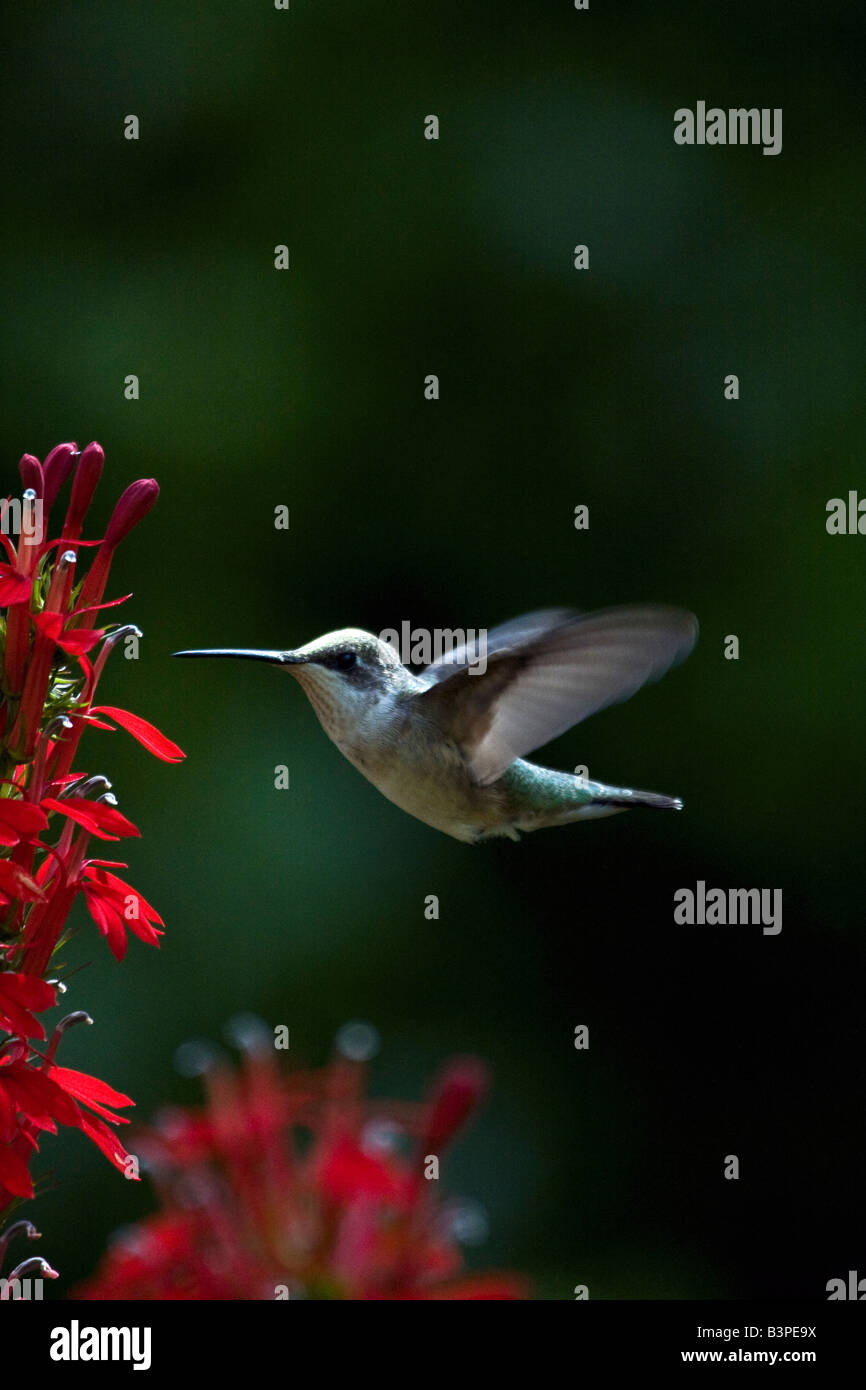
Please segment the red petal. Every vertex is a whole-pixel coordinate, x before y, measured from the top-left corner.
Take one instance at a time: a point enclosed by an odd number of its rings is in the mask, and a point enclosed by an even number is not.
[[[39,631],[52,640],[56,640],[62,631],[63,623],[63,615],[58,612],[43,612],[34,615],[33,622]]]
[[[101,889],[111,894],[117,910],[122,910],[117,902],[118,897],[123,900],[124,920],[128,920],[125,915],[126,899],[132,897],[136,899],[139,907],[139,917],[165,925],[160,915],[139,892],[115,875],[107,872],[103,869],[91,869],[98,862],[91,859],[88,863],[88,875],[90,883],[97,892]]]
[[[102,639],[104,635],[104,631],[100,629],[78,629],[73,631],[67,631],[57,640],[57,644],[66,654],[78,656],[94,648]]]
[[[32,1198],[34,1194],[33,1185],[25,1161],[9,1147],[2,1146],[0,1150],[0,1185],[9,1192],[20,1198]]]
[[[82,1115],[82,1128],[88,1136],[120,1171],[126,1174],[130,1156],[119,1141],[113,1131],[102,1121],[84,1111]]]
[[[143,917],[126,922],[126,926],[141,940],[146,944],[154,945],[159,948],[159,937],[165,933],[155,928]]]
[[[36,803],[0,797],[0,823],[13,827],[16,831],[28,834],[46,829],[48,825],[47,818]]]
[[[0,974],[0,993],[13,996],[20,1005],[29,1009],[43,1010],[52,1006],[56,1001],[56,988],[36,976],[16,972],[8,971]]]
[[[134,1105],[134,1101],[124,1094],[114,1090],[106,1083],[97,1078],[73,1069],[51,1065],[48,1069],[48,1075],[77,1099],[89,1105],[129,1106]],[[111,1117],[117,1119],[121,1117]]]
[[[150,723],[135,714],[110,706],[100,706],[91,708],[90,713],[99,713],[107,715],[139,741],[146,749],[164,761],[175,762],[185,757],[184,752]]]
[[[10,1031],[24,1037],[45,1038],[45,1032],[40,1022],[33,1017],[32,1011],[41,1011],[53,1006],[55,1002],[55,989],[37,977],[13,972],[1,972],[0,977],[0,1019],[6,1019]]]
[[[0,859],[0,890],[12,898],[21,898],[31,900],[41,899],[43,895],[37,883],[17,864],[7,859]]]
[[[118,912],[110,903],[103,901],[84,884],[83,888],[88,909],[100,932],[106,937],[110,949],[117,960],[122,960],[126,952],[127,946],[126,930]]]
[[[80,1127],[81,1114],[74,1100],[59,1086],[43,1073],[32,1066],[23,1063],[19,1063],[0,1072],[12,1102],[36,1124],[44,1128],[49,1127],[53,1119],[74,1127]]]
[[[120,836],[140,836],[139,830],[118,811],[109,805],[90,801],[87,798],[72,796],[61,800],[50,798],[43,798],[41,805],[45,808],[66,816],[102,839],[116,839]]]
[[[103,637],[103,631],[98,629],[79,629],[63,632],[65,618],[63,614],[51,612],[43,612],[36,615],[33,621],[38,630],[55,643],[67,654],[79,655],[92,649]]]
[[[22,576],[5,564],[0,564],[0,605],[9,606],[29,602],[32,585],[32,578]]]
[[[14,1000],[0,998],[0,1027],[4,1028],[11,1033],[23,1037],[35,1037],[41,1040],[45,1039],[45,1031],[42,1025],[31,1012],[18,1006]]]
[[[113,600],[103,602],[99,604],[73,610],[72,617],[78,618],[86,614],[99,611],[100,609],[119,605],[125,602],[132,597],[131,591],[129,594]]]

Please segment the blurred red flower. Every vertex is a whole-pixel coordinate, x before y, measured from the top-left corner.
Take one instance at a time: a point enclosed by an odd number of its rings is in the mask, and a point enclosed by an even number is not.
[[[92,1300],[254,1300],[288,1298],[367,1300],[512,1300],[528,1297],[525,1281],[510,1273],[466,1274],[451,1208],[438,1198],[438,1164],[443,1150],[478,1102],[486,1084],[485,1067],[475,1058],[455,1058],[444,1068],[425,1103],[371,1101],[365,1096],[365,1064],[339,1053],[329,1066],[314,1072],[280,1070],[267,1032],[248,1045],[240,1071],[220,1060],[203,1067],[208,1097],[203,1108],[171,1109],[155,1127],[141,1133],[135,1148],[154,1180],[161,1202],[160,1211],[127,1229],[115,1240],[93,1278],[72,1296]]]

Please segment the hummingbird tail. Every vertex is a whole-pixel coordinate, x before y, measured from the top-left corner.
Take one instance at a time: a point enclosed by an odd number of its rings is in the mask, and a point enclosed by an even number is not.
[[[595,803],[623,809],[638,807],[644,807],[660,810],[683,810],[683,803],[681,799],[635,789],[605,788],[603,794],[594,799]]]

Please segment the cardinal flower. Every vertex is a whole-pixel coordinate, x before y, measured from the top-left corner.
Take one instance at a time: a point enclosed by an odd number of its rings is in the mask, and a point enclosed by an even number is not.
[[[127,867],[112,861],[90,860],[85,865],[81,885],[90,914],[107,941],[116,959],[123,959],[127,945],[127,927],[145,943],[158,946],[163,920],[144,897],[121,879],[108,871],[109,867]]]
[[[134,626],[111,623],[111,610],[131,596],[104,597],[118,545],[152,508],[160,491],[154,479],[135,480],[120,496],[103,537],[82,539],[87,513],[104,466],[103,450],[94,442],[80,452],[74,443],[58,445],[43,461],[25,454],[18,465],[24,492],[20,503],[0,503],[0,744],[0,1212],[34,1193],[30,1165],[44,1135],[63,1125],[82,1130],[119,1169],[131,1177],[130,1159],[114,1131],[127,1120],[117,1111],[133,1101],[94,1076],[56,1065],[55,1053],[64,1028],[88,1016],[77,1011],[56,1025],[44,1052],[36,1049],[47,1033],[40,1015],[54,1006],[68,967],[56,952],[67,939],[68,914],[79,895],[116,959],[124,958],[129,932],[148,945],[158,944],[163,920],[145,898],[111,871],[126,866],[88,856],[90,843],[139,837],[139,829],[119,808],[106,778],[74,771],[84,732],[124,730],[162,761],[179,761],[183,751],[142,716],[94,701],[110,652],[123,640],[142,636]],[[65,516],[57,510],[60,494],[68,480],[72,485]]]

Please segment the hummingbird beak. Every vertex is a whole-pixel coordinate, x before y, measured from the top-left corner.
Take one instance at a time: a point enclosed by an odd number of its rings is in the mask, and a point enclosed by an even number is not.
[[[196,649],[179,651],[172,654],[177,657],[200,657],[239,658],[263,661],[273,664],[282,665],[304,664],[307,658],[290,651],[286,652],[260,649]]]

